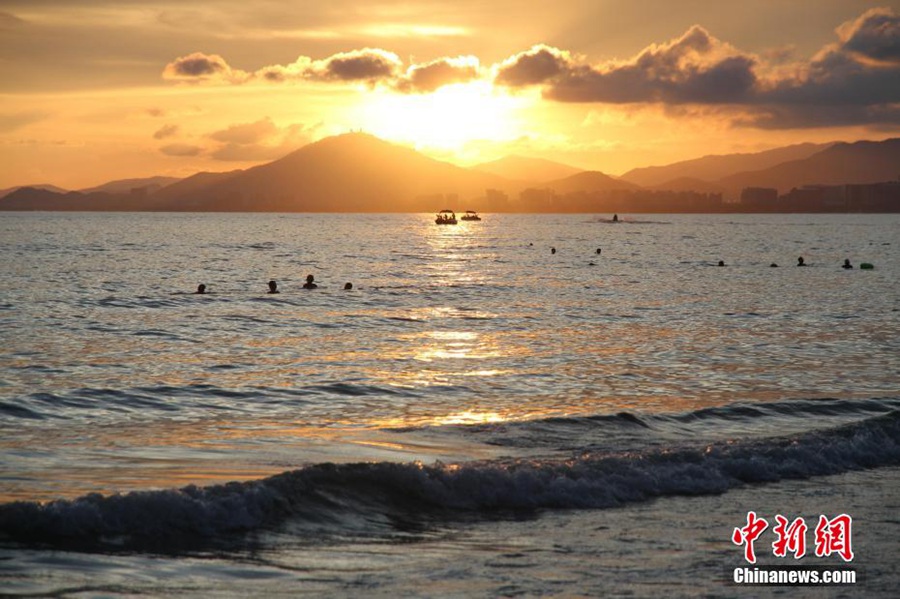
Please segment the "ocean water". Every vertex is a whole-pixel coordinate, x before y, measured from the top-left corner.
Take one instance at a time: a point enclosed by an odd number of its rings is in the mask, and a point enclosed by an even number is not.
[[[333,215],[0,213],[0,594],[16,596],[724,596],[894,596],[900,578],[900,256],[900,215],[641,215],[608,224],[606,215],[488,215],[480,222],[438,227],[429,215]],[[761,564],[855,569],[857,584],[825,587],[736,586],[731,571],[748,564],[731,535],[752,510],[773,523],[775,514],[805,518],[811,551],[818,516],[852,516],[854,560],[835,555],[777,558],[766,535],[755,542]],[[281,294],[266,294],[268,280],[277,280]],[[320,288],[301,288],[310,273]],[[210,294],[192,294],[202,282]]]

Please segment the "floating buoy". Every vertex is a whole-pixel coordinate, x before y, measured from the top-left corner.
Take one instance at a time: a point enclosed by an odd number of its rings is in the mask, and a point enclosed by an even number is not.
[[[870,270],[874,269],[874,265],[870,263],[861,263],[860,265],[860,269]]]

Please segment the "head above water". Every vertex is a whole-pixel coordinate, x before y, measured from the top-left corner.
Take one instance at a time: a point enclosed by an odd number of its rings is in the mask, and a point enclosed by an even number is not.
[[[347,282],[346,284],[345,282],[344,289],[347,290],[352,290],[353,286],[351,282]]]
[[[277,282],[274,280],[270,280],[268,283],[269,293],[278,293],[277,286]]]
[[[199,284],[197,288],[196,294],[205,294],[206,290],[206,285],[204,284]]]

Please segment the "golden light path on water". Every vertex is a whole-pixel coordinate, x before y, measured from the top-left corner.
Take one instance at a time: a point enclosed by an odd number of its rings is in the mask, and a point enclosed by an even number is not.
[[[859,235],[879,269],[869,273],[835,270],[858,231],[843,241],[830,220],[817,227],[797,217],[754,225],[734,216],[669,216],[661,223],[608,226],[583,216],[488,215],[483,222],[438,227],[429,215],[156,215],[69,215],[38,217],[16,246],[31,262],[11,260],[0,274],[7,282],[8,320],[20,331],[3,360],[4,392],[37,417],[18,419],[0,435],[5,480],[0,499],[38,499],[253,479],[320,462],[383,461],[453,462],[529,455],[529,449],[488,443],[490,435],[548,419],[628,414],[680,413],[742,401],[764,403],[792,398],[875,397],[895,389],[896,353],[872,350],[896,339],[891,225],[860,220]],[[799,244],[818,250],[809,269],[768,269],[769,253],[793,256]],[[726,251],[738,254],[727,270],[707,267]],[[308,293],[299,288],[307,273],[315,273],[321,289]],[[194,289],[199,279],[214,291],[206,298],[176,291]],[[265,281],[277,277],[283,294],[266,296]],[[344,280],[354,281],[353,292],[341,291]]]

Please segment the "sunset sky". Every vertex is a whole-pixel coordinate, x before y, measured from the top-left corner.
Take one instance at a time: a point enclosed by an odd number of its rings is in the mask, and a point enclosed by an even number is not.
[[[758,151],[793,143],[886,138],[900,135],[900,2],[867,2],[852,0],[562,0],[547,3],[500,0],[348,1],[0,0],[0,188],[46,182],[73,190],[122,178],[232,170],[272,160],[323,137],[358,129],[415,148],[431,156],[466,166],[512,154],[542,157],[609,174],[711,154]]]

